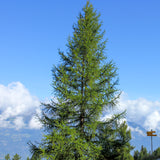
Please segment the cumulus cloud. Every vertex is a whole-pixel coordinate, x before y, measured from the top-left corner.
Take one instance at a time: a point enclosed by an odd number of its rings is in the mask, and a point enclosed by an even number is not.
[[[40,129],[42,126],[42,124],[41,124],[36,116],[33,116],[30,121],[29,124],[29,128],[34,129]]]
[[[19,116],[15,118],[13,122],[15,124],[15,128],[18,129],[25,127],[26,125],[24,122],[23,117]]]
[[[150,129],[156,130],[160,130],[160,102],[158,101],[151,101],[144,98],[140,98],[132,100],[130,99],[129,98],[127,94],[123,92],[119,100],[119,102],[115,108],[115,109],[110,110],[106,111],[103,113],[103,117],[101,117],[101,120],[104,120],[112,117],[113,113],[114,114],[120,113],[126,110],[126,114],[125,118],[122,119],[122,121],[134,122],[139,125],[143,127],[146,130],[152,130]],[[142,135],[146,135],[146,133],[143,133],[143,131],[136,127],[136,128],[129,126],[132,132],[137,132]]]
[[[37,97],[31,95],[29,91],[25,87],[22,83],[18,82],[14,82],[12,83],[11,83],[7,86],[0,84],[0,127],[5,127],[14,128],[18,129],[26,127],[30,127],[32,123],[34,124],[35,128],[39,128],[35,125],[34,119],[37,122],[34,118],[34,115],[35,113],[40,114],[40,107],[39,109],[40,103]],[[28,124],[29,122],[29,126]]]
[[[150,129],[155,129],[153,130],[157,129],[160,130],[160,112],[156,110],[154,111],[147,116],[145,122],[144,121],[144,126]]]
[[[140,135],[145,136],[146,136],[146,132],[145,134],[140,128],[139,130],[139,127],[134,128],[130,126],[129,125],[129,129],[133,132],[138,132]]]
[[[121,97],[118,105],[119,109],[119,111],[127,110],[127,115],[126,117],[128,121],[134,122],[142,126],[147,130],[154,129],[160,129],[160,102],[158,101],[151,101],[144,98],[140,98],[135,100],[129,100],[129,99],[126,93],[123,93]]]

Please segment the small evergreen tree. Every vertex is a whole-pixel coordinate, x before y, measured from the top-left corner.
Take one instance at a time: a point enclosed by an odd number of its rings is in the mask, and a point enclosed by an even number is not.
[[[27,156],[27,160],[30,160],[29,156],[28,158]]]
[[[154,154],[149,154],[145,146],[144,148],[142,144],[140,152],[138,150],[134,151],[134,160],[156,160],[156,156],[155,158]]]
[[[13,156],[12,160],[20,160],[21,158],[17,153]]]
[[[122,114],[114,115],[109,121],[103,122],[102,121],[98,127],[98,134],[97,139],[98,137],[98,143],[101,143],[102,147],[101,153],[99,159],[102,160],[106,159],[109,160],[126,160],[130,160],[134,158],[130,155],[130,152],[134,147],[131,146],[129,142],[131,139],[131,134],[130,130],[127,129],[127,126],[125,120],[123,123],[119,123],[119,121],[124,115],[124,113],[120,113]]]
[[[5,157],[5,160],[10,160],[10,155],[8,153]]]
[[[153,153],[153,154],[156,158],[160,158],[160,147],[158,147]]]
[[[137,150],[135,151],[134,152],[134,160],[139,160],[139,151]]]
[[[148,153],[146,147],[142,147],[144,146],[142,144],[139,156],[139,160],[141,160],[147,158],[149,154]]]

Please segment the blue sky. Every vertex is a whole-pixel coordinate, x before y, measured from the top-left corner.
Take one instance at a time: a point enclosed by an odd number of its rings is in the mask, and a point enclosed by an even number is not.
[[[82,0],[78,1],[72,0],[67,1],[63,0],[54,1],[50,0],[45,1],[39,0],[23,0],[25,1],[18,0],[10,1],[0,1],[0,84],[3,89],[14,82],[20,87],[29,91],[26,93],[36,96],[41,101],[52,95],[52,89],[51,85],[52,81],[52,76],[51,71],[53,64],[57,65],[59,62],[58,49],[65,51],[68,35],[72,36],[72,25],[77,22],[77,17],[82,8],[86,4],[86,0]],[[108,38],[108,42],[106,48],[109,59],[113,59],[119,69],[119,88],[128,95],[128,100],[136,100],[139,107],[139,98],[145,99],[144,106],[150,102],[156,101],[160,102],[160,84],[159,86],[160,78],[160,27],[160,10],[159,12],[160,1],[158,0],[150,1],[152,0],[136,0],[132,1],[124,0],[118,1],[120,0],[104,0],[98,1],[94,0],[90,0],[96,10],[101,13],[101,20],[104,22],[102,28],[106,30],[105,38]],[[160,117],[159,112],[156,115]],[[1,96],[4,94],[0,92]],[[150,111],[148,109],[147,115]]]
[[[52,80],[51,73],[52,64],[58,64],[59,59],[57,50],[59,48],[65,51],[68,36],[72,34],[72,26],[77,20],[76,18],[84,5],[85,5],[86,0],[76,1],[72,0],[68,1],[63,0],[55,1],[48,0],[48,1],[37,0],[31,1],[32,0],[26,1],[14,0],[16,1],[0,1],[0,18],[1,22],[0,29],[0,57],[0,75],[1,73],[0,84],[6,85],[14,81],[20,81],[28,88],[31,93],[41,98],[47,97],[51,95],[52,89],[50,85]],[[152,100],[159,100],[160,65],[159,61],[160,57],[160,38],[159,40],[160,34],[160,22],[159,20],[160,16],[159,7],[160,3],[158,0],[152,1],[137,1],[139,0],[131,1],[124,0],[120,1],[104,1],[106,0],[99,1],[91,1],[97,11],[101,13],[101,19],[103,22],[103,27],[106,31],[105,37],[109,39],[106,48],[109,57],[113,59],[119,69],[120,84],[119,88],[128,94],[130,98],[146,97]]]

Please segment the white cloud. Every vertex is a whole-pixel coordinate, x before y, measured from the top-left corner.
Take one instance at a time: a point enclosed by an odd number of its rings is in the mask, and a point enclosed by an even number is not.
[[[129,100],[128,96],[124,93],[122,93],[122,95],[120,99],[118,107],[119,107],[119,111],[127,110],[127,115],[126,117],[128,121],[131,121],[141,125],[146,129],[148,130],[153,129],[160,129],[160,102],[158,101],[150,101],[144,98],[140,98],[135,100]]]
[[[29,128],[34,129],[40,129],[42,126],[42,124],[41,124],[36,116],[33,116],[30,121],[29,124]]]
[[[143,132],[143,131],[139,129],[139,127],[134,128],[130,126],[129,125],[129,129],[133,132],[138,132],[140,135],[145,136],[147,135]]]
[[[42,128],[42,125],[38,119],[37,115],[41,117],[41,111],[40,107],[38,107],[35,109],[35,113],[31,118],[28,125],[30,129],[38,129]]]
[[[123,92],[121,96],[118,104],[116,108],[115,106],[115,109],[106,111],[103,113],[103,117],[100,119],[103,120],[110,118],[114,114],[124,112],[122,111],[126,110],[126,115],[124,119],[121,121],[127,121],[134,122],[142,126],[144,129],[149,130],[153,129],[156,130],[160,130],[160,102],[158,101],[151,101],[144,98],[140,98],[133,100],[131,100],[129,99],[127,94]],[[142,135],[146,134],[138,128],[133,128],[129,126],[131,130],[137,132]]]
[[[107,113],[102,117],[100,119],[101,121],[105,121],[111,119],[113,115],[112,113]]]
[[[150,130],[153,129],[153,130],[157,129],[160,130],[160,113],[157,111],[153,111],[152,113],[147,116],[145,122],[144,121],[144,126]]]
[[[26,126],[26,124],[24,122],[23,117],[19,116],[15,118],[14,121],[15,126],[17,130]]]
[[[32,119],[34,114],[36,113],[40,113],[40,108],[39,110],[40,103],[37,97],[31,95],[30,93],[25,87],[22,83],[18,82],[14,82],[12,83],[11,83],[7,86],[0,84],[0,127],[10,127],[18,129],[25,127],[28,127],[28,119]],[[32,120],[32,123],[34,123],[34,120]]]

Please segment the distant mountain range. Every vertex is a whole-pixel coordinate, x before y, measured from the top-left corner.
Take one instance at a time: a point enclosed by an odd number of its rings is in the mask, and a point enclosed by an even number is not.
[[[29,147],[27,143],[28,142],[31,140],[32,142],[37,141],[39,142],[41,140],[42,136],[42,131],[40,130],[22,129],[18,130],[13,129],[9,128],[11,129],[0,128],[0,160],[4,160],[5,155],[9,153],[12,158],[16,153],[19,154],[22,158],[22,160],[26,160],[28,155],[30,157]]]
[[[42,137],[43,131],[41,130],[22,129],[18,130],[12,129],[8,129],[0,128],[0,160],[4,160],[4,156],[8,153],[12,156],[17,153],[18,154],[22,157],[23,160],[26,160],[27,156],[31,156],[29,151],[29,147],[26,143],[30,141],[34,142],[35,141],[40,142],[40,141]],[[150,151],[151,147],[151,138],[149,137],[147,137],[146,132],[147,132],[142,126],[137,124],[133,122],[128,122],[128,126],[131,128],[132,138],[131,143],[134,147],[135,145],[135,150],[140,150],[140,149],[142,145],[147,148],[148,151]],[[155,149],[159,147],[160,147],[160,138],[158,135],[157,137],[153,137],[153,148]],[[160,131],[156,131],[157,133],[157,135]],[[132,151],[132,155],[134,152],[135,151]]]

